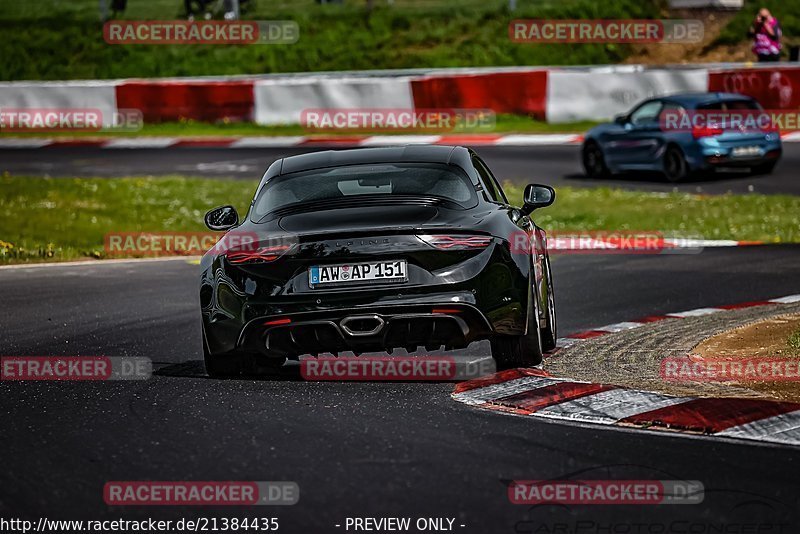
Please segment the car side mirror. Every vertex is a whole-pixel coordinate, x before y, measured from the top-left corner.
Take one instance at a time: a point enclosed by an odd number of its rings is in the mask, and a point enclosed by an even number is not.
[[[237,225],[239,221],[239,217],[236,210],[233,206],[227,205],[212,209],[205,214],[204,220],[207,227],[212,230],[217,231],[225,231]]]
[[[628,119],[627,115],[617,115],[614,119],[614,123],[621,125],[627,124],[628,120]]]
[[[551,205],[555,200],[555,190],[551,187],[545,185],[535,184],[529,184],[525,189],[523,197],[524,204],[521,211],[526,215],[539,208],[543,208]]]

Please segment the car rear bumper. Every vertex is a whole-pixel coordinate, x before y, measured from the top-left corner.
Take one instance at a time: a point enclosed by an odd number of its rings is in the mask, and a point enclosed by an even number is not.
[[[296,354],[352,351],[358,353],[404,348],[412,352],[421,346],[433,351],[442,346],[449,348],[463,348],[473,341],[488,337],[492,330],[485,316],[475,307],[466,304],[450,305],[443,306],[417,305],[370,309],[357,309],[299,314],[289,318],[291,322],[280,324],[269,324],[276,319],[255,320],[244,328],[238,345],[246,349],[254,349],[281,354]]]
[[[255,318],[244,324],[231,320],[204,322],[210,350],[215,353],[240,352],[295,356],[303,354],[336,353],[350,351],[357,353],[381,351],[402,348],[413,351],[422,346],[434,351],[442,346],[453,349],[466,347],[470,342],[491,337],[493,328],[486,316],[474,304],[463,302],[463,294],[460,302],[443,299],[426,303],[398,304],[309,311],[290,312]]]
[[[696,151],[689,151],[687,155],[690,164],[693,168],[711,170],[722,167],[728,168],[747,167],[752,167],[776,161],[782,156],[782,144],[779,139],[767,141],[761,140],[751,140],[732,142],[725,142],[712,138],[699,140]],[[734,151],[741,148],[752,148],[757,149],[759,153],[744,157],[734,155]]]
[[[782,149],[774,149],[761,156],[748,158],[732,157],[728,154],[718,155],[717,154],[705,155],[704,162],[707,168],[734,167],[751,167],[765,164],[777,161],[782,156]]]

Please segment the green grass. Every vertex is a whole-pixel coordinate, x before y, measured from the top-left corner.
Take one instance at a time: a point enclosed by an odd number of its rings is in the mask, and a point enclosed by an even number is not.
[[[728,239],[774,243],[800,242],[800,197],[785,195],[731,195],[705,196],[682,193],[646,193],[607,188],[583,189],[563,187],[557,189],[557,199],[554,205],[535,213],[536,223],[549,231],[600,230],[626,230],[659,232],[665,236],[688,237],[700,237],[704,239]],[[506,183],[504,187],[508,195],[519,203],[523,188]]]
[[[210,207],[231,203],[244,214],[258,181],[221,180],[182,177],[80,178],[74,179],[0,176],[0,263],[68,260],[88,257],[101,258],[106,256],[103,248],[104,236],[112,232],[183,232],[204,231],[203,216]],[[732,239],[774,242],[800,242],[800,197],[751,195],[742,196],[730,195],[707,197],[685,194],[664,194],[633,192],[610,189],[577,189],[559,187],[556,205],[533,214],[538,224],[549,230],[619,230],[656,231],[664,234],[699,235],[711,239]],[[523,192],[519,186],[506,185],[507,191],[517,204]]]
[[[800,355],[800,330],[797,330],[791,334],[787,340],[787,344],[792,354]]]
[[[161,232],[206,231],[202,217],[209,208],[224,204],[234,204],[242,213],[248,207],[258,181],[250,181],[193,179],[175,176],[162,178],[57,179],[24,177],[1,177],[0,184],[3,194],[0,198],[0,262],[69,260],[84,257],[104,258],[104,236],[108,233],[143,231]]]
[[[207,123],[188,120],[180,122],[153,124],[145,124],[140,131],[79,131],[57,130],[45,132],[0,132],[0,137],[145,137],[161,136],[168,137],[215,136],[294,136],[315,134],[306,130],[298,124],[288,125],[263,126],[250,123]],[[587,121],[559,124],[550,124],[524,116],[497,114],[494,128],[481,128],[458,130],[459,133],[582,133],[595,126],[596,122]],[[316,132],[322,135],[351,135],[357,133],[376,135],[423,133],[408,130],[369,132],[346,131]]]
[[[251,74],[337,70],[402,68],[609,64],[619,62],[630,52],[628,45],[602,44],[517,44],[508,40],[508,23],[514,18],[659,18],[661,1],[621,0],[519,0],[519,10],[509,13],[506,0],[482,0],[399,1],[393,6],[382,0],[375,0],[376,8],[368,13],[362,0],[352,0],[342,5],[317,5],[311,0],[277,2],[260,0],[246,18],[261,20],[295,20],[300,27],[300,40],[292,45],[215,46],[211,45],[107,45],[103,39],[96,0],[41,1],[0,0],[0,58],[0,80],[106,79],[111,78]],[[123,19],[171,19],[183,16],[181,0],[131,0]]]

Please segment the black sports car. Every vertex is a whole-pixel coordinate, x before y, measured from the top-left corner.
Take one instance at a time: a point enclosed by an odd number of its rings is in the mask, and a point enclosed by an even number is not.
[[[528,218],[533,210],[554,203],[555,190],[543,185],[527,185],[523,208],[511,207],[500,185],[475,152],[463,147],[421,145],[318,152],[281,159],[272,164],[263,177],[243,222],[231,205],[210,210],[204,218],[209,229],[229,232],[203,258],[200,290],[205,364],[210,376],[233,375],[281,365],[287,360],[305,354],[387,351],[402,347],[409,351],[464,348],[475,340],[488,339],[499,368],[536,365],[556,343],[556,319],[553,288],[544,232]]]

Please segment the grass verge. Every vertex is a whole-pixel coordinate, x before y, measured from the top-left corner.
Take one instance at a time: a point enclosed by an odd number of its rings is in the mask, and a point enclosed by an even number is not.
[[[590,189],[562,187],[557,189],[557,199],[554,205],[534,214],[537,224],[550,231],[604,230],[619,231],[627,230],[661,232],[664,236],[695,237],[706,239],[726,239],[772,243],[800,243],[800,197],[785,195],[699,195],[683,193],[647,193],[608,188],[594,188]],[[509,197],[519,203],[524,188],[507,182],[503,187]]]
[[[77,178],[5,177],[0,178],[0,263],[74,260],[82,258],[105,258],[104,237],[108,232],[187,232],[204,231],[203,215],[211,207],[231,203],[243,214],[250,202],[258,181],[223,180],[183,177]],[[800,197],[772,195],[743,195],[701,196],[678,193],[643,193],[604,188],[582,189],[559,187],[556,205],[533,214],[537,224],[548,230],[613,230],[657,231],[666,234],[693,235],[711,239],[730,239],[764,241],[772,243],[800,242]],[[513,202],[520,203],[522,187],[506,184],[506,190]]]
[[[771,317],[722,332],[705,339],[693,349],[692,353],[698,355],[708,362],[711,369],[720,369],[719,364],[715,364],[715,360],[722,362],[738,362],[741,366],[743,374],[734,374],[725,385],[749,389],[777,400],[796,402],[800,400],[800,382],[791,379],[792,374],[796,374],[800,352],[792,350],[791,341],[796,335],[800,343],[800,314],[788,314]],[[773,307],[765,308],[764,314],[775,313]]]
[[[787,341],[787,344],[791,353],[795,355],[800,355],[800,329],[797,329],[790,335]]]
[[[45,80],[220,75],[400,68],[613,64],[631,52],[627,44],[517,44],[508,39],[508,23],[515,18],[534,19],[632,19],[659,18],[661,2],[643,2],[639,0],[574,0],[522,2],[514,13],[508,11],[508,0],[459,0],[375,2],[375,9],[368,11],[364,0],[349,0],[341,4],[320,5],[312,0],[258,0],[245,18],[259,20],[294,20],[299,24],[300,40],[292,45],[107,45],[103,38],[97,0],[39,0],[34,1],[0,0],[0,58],[0,80]],[[128,1],[128,10],[121,18],[165,20],[185,17],[182,0]]]
[[[44,132],[4,132],[0,130],[0,138],[7,137],[15,138],[22,137],[189,137],[258,136],[298,136],[319,134],[324,136],[347,135],[438,134],[439,132],[404,130],[375,132],[369,131],[342,130],[327,132],[310,132],[298,124],[287,125],[264,126],[251,123],[207,123],[189,120],[178,122],[151,124],[145,124],[140,131],[119,131],[111,130],[82,132],[78,131],[57,130]],[[550,124],[525,116],[506,114],[496,115],[495,127],[490,130],[478,128],[460,130],[456,132],[442,132],[442,134],[454,133],[461,134],[560,133],[583,133],[599,123],[587,121],[559,124]]]

